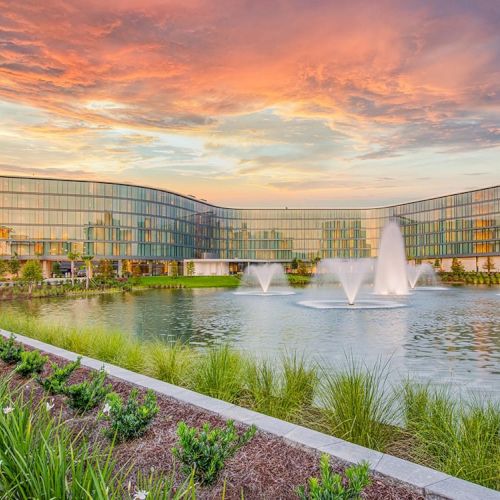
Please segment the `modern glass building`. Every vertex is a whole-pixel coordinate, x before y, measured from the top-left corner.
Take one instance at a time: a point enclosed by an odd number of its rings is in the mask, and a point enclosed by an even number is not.
[[[117,183],[0,176],[0,256],[4,258],[17,254],[21,260],[36,257],[45,260],[64,260],[68,251],[92,255],[97,259],[165,262],[164,261],[207,258],[276,261],[286,262],[294,259],[375,257],[382,228],[390,220],[397,220],[402,227],[408,259],[474,258],[500,255],[500,185],[488,188],[379,208],[355,209],[240,209],[219,207],[197,199],[163,190]]]

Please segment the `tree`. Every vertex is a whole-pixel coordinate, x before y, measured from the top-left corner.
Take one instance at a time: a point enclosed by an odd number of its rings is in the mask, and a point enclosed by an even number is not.
[[[8,269],[8,262],[4,260],[0,260],[0,278],[3,278],[6,273]]]
[[[489,255],[482,267],[488,274],[495,270],[495,266],[493,260]]]
[[[457,258],[453,258],[452,260],[451,269],[452,273],[456,275],[460,275],[464,273],[465,271],[464,267],[460,260]]]
[[[195,265],[193,261],[188,261],[186,265],[186,272],[187,276],[193,276],[195,272]]]
[[[291,262],[291,269],[294,270],[298,269],[299,263],[298,259],[295,257]]]
[[[39,261],[29,260],[23,267],[21,273],[21,278],[23,282],[28,284],[28,292],[30,296],[32,293],[33,285],[43,280],[42,268]]]
[[[442,259],[436,258],[433,264],[434,269],[437,271],[441,271],[441,260]]]
[[[52,266],[52,274],[56,276],[56,277],[60,277],[61,275],[61,267],[59,262],[54,262]]]
[[[169,275],[175,278],[177,278],[179,273],[179,270],[177,261],[172,261],[170,264]]]
[[[114,272],[113,265],[111,261],[107,259],[104,259],[100,261],[99,262],[97,270],[98,274],[103,278],[108,279],[110,279],[114,277]]]
[[[79,254],[75,252],[69,251],[68,250],[67,255],[68,260],[70,260],[71,268],[71,280],[73,287],[74,285],[75,265],[75,261],[79,258]]]
[[[17,254],[15,254],[8,262],[8,269],[11,274],[16,276],[17,278],[18,276],[21,265],[19,260],[17,256]]]
[[[86,289],[88,289],[89,288],[90,280],[92,277],[92,261],[94,257],[93,255],[83,255],[82,258],[85,264],[86,272]]]
[[[302,276],[305,276],[309,274],[309,272],[307,266],[305,262],[301,260],[298,261],[297,274],[298,274]]]

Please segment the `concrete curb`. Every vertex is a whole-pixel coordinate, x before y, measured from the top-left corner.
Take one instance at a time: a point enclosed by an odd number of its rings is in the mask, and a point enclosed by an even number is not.
[[[104,368],[111,376],[140,387],[147,388],[182,402],[194,405],[217,414],[226,419],[230,419],[248,425],[254,424],[258,429],[282,438],[292,445],[304,447],[328,454],[334,459],[350,464],[366,460],[370,465],[371,471],[379,474],[391,480],[408,485],[429,500],[500,500],[500,492],[495,491],[423,466],[386,454],[347,442],[341,439],[271,417],[180,387],[107,363],[83,356],[80,364],[93,369]],[[78,355],[70,351],[15,333],[16,340],[29,346],[71,361],[76,359]],[[11,332],[0,329],[0,334],[7,338]]]

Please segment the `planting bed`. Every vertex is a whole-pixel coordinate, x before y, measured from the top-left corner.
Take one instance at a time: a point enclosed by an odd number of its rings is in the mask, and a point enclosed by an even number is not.
[[[290,499],[297,498],[295,491],[298,486],[306,483],[309,476],[318,476],[320,455],[311,450],[296,447],[275,436],[259,431],[256,436],[228,461],[217,483],[210,487],[197,487],[197,498],[210,499],[221,498],[225,482],[225,494],[227,499],[241,499],[242,492],[245,499]],[[176,431],[178,422],[183,421],[189,425],[199,427],[208,422],[215,426],[224,426],[224,420],[215,414],[165,396],[158,394],[158,403],[160,410],[151,427],[142,437],[116,445],[113,453],[119,466],[133,466],[130,473],[130,480],[133,488],[136,474],[140,471],[148,474],[153,467],[157,472],[171,475],[174,466],[171,450],[178,442]],[[98,408],[81,417],[68,407],[63,396],[54,396],[54,415],[61,415],[62,420],[75,431],[84,429],[84,433],[91,442],[107,442],[103,432],[107,422],[97,419]],[[398,484],[384,477],[371,475],[372,483],[363,494],[364,499],[409,499],[416,500],[422,497],[403,484]],[[46,395],[39,384],[14,374],[10,384],[24,386],[25,395],[32,394],[35,401]],[[109,380],[116,392],[126,397],[134,386],[109,376]],[[82,367],[72,374],[70,383],[80,382],[90,374],[90,369]],[[0,361],[0,375],[4,377],[12,373],[13,367]],[[176,469],[176,480],[180,484],[186,479],[177,464]],[[332,469],[341,473],[345,466],[339,462],[331,461]],[[51,361],[61,364],[68,362],[53,355],[49,355]],[[49,373],[51,369],[46,366],[45,371]]]

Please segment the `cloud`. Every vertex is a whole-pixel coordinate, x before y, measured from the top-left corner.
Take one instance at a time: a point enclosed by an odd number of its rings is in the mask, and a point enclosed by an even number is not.
[[[292,186],[314,186],[318,179],[304,181],[303,177],[325,175],[325,180],[365,164],[365,180],[374,187],[384,177],[399,178],[392,170],[395,164],[403,173],[408,164],[421,164],[431,154],[451,171],[447,157],[457,162],[471,153],[477,154],[479,171],[489,168],[480,163],[500,146],[500,10],[495,0],[463,2],[380,1],[340,2],[291,0],[272,4],[260,1],[150,0],[88,0],[83,8],[78,0],[13,1],[0,0],[0,160],[7,164],[61,168],[66,171],[127,172],[140,180],[140,169],[163,172],[164,182],[182,183],[185,177],[251,183],[251,190],[283,189],[290,192]]]

